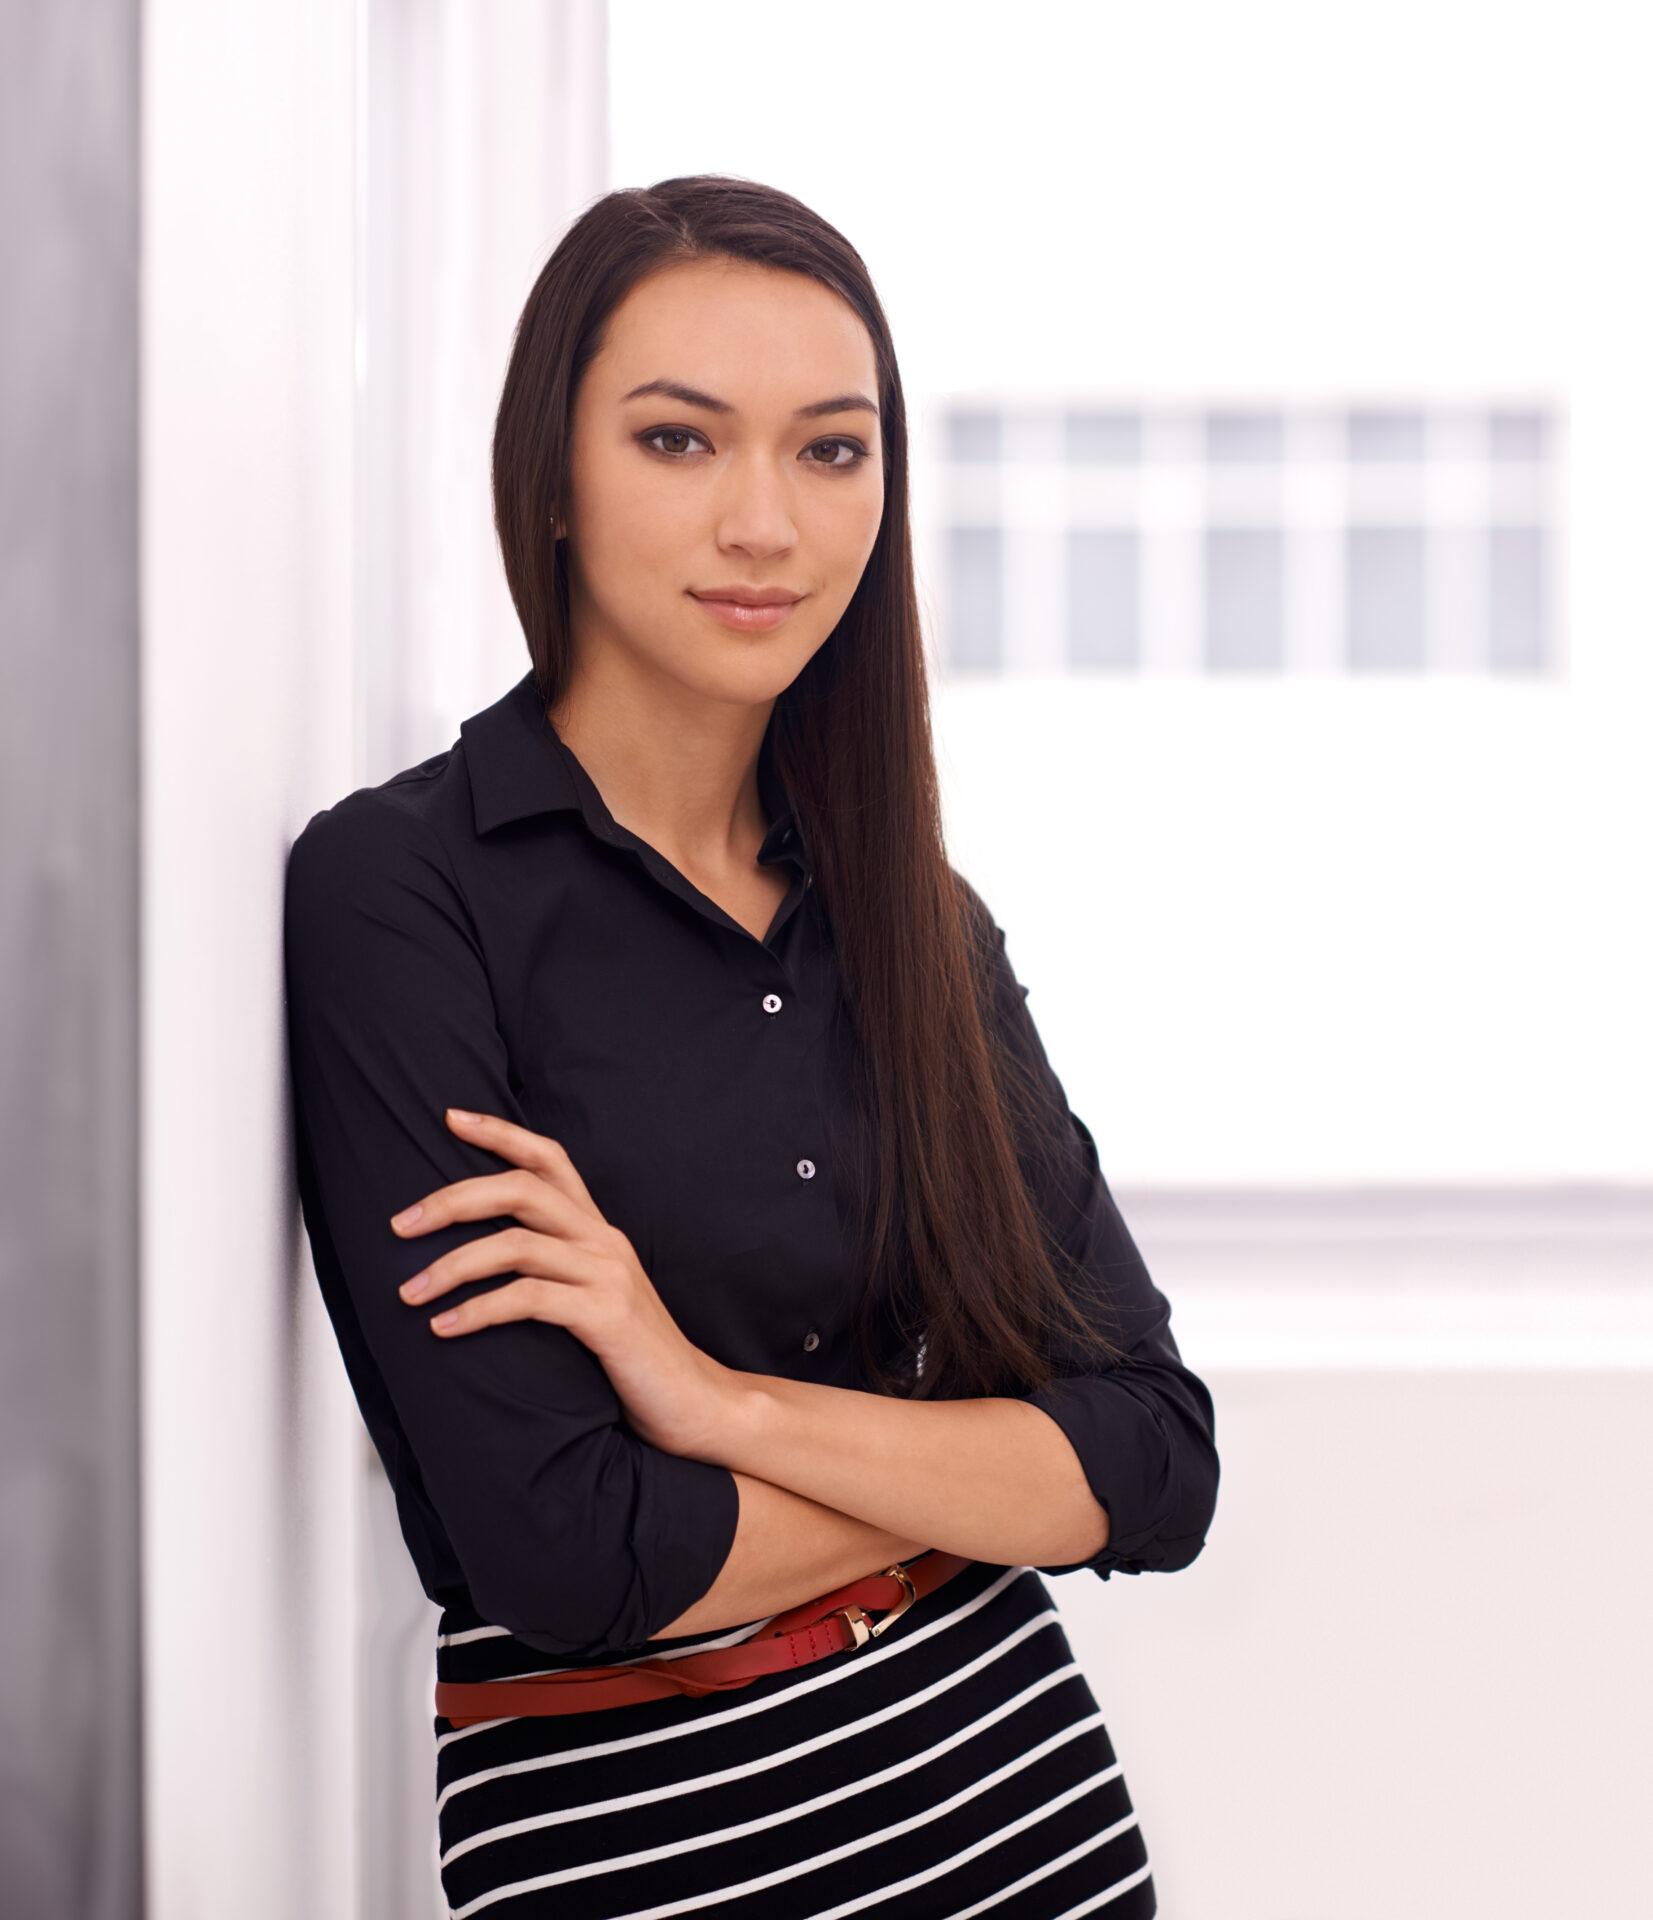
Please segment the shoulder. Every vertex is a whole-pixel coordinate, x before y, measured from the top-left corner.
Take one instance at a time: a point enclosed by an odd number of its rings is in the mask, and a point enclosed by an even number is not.
[[[313,815],[295,840],[289,854],[289,875],[310,876],[341,869],[363,876],[432,850],[451,840],[463,780],[462,749],[455,746],[374,786],[361,787]]]
[[[359,915],[402,893],[456,897],[459,891],[455,841],[468,827],[468,794],[455,748],[374,786],[360,788],[312,816],[291,846],[286,867],[286,905],[289,928],[301,928],[316,916]]]
[[[950,867],[949,871],[954,885],[965,930],[973,945],[978,945],[984,941],[1002,945],[1004,937],[983,897],[957,868]]]
[[[966,937],[980,976],[999,994],[1008,986],[1014,989],[1019,999],[1025,998],[1027,990],[1017,981],[1009,959],[1006,934],[983,896],[955,867],[951,872],[958,894]]]

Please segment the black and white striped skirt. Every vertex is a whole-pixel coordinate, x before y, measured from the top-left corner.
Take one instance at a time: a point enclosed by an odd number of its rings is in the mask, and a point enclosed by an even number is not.
[[[976,1563],[915,1605],[869,1646],[708,1699],[675,1698],[568,1716],[498,1720],[457,1729],[438,1719],[438,1810],[443,1886],[454,1920],[657,1920],[703,1913],[725,1920],[826,1920],[873,1911],[883,1920],[1071,1920],[1107,1910],[1110,1920],[1137,1920],[1156,1911],[1145,1845],[1097,1706],[1037,1572]],[[442,1618],[440,1677],[465,1682],[548,1670],[544,1656],[480,1621],[450,1612]],[[741,1640],[766,1622],[714,1638],[650,1643],[648,1654],[678,1654]]]

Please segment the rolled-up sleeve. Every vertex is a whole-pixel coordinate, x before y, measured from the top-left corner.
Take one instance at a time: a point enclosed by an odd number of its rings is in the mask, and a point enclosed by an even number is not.
[[[294,845],[288,867],[285,928],[289,1034],[301,1198],[318,1271],[364,1411],[381,1448],[407,1446],[413,1459],[386,1463],[399,1487],[423,1489],[477,1611],[531,1645],[558,1656],[640,1645],[707,1591],[729,1553],[738,1517],[737,1485],[726,1469],[665,1454],[631,1433],[602,1366],[566,1329],[516,1322],[445,1343],[430,1331],[427,1312],[402,1303],[397,1287],[440,1253],[505,1223],[468,1223],[406,1242],[391,1232],[389,1217],[434,1189],[506,1164],[455,1137],[443,1119],[449,1105],[524,1121],[475,930],[439,837],[424,819],[365,792],[314,818]],[[452,1296],[503,1284],[501,1275]]]
[[[1004,932],[972,893],[991,973],[994,1020],[1030,1123],[1023,1156],[1043,1221],[1081,1319],[1103,1335],[1119,1358],[1109,1366],[1082,1358],[1069,1342],[1052,1341],[1052,1380],[1022,1397],[1051,1416],[1072,1445],[1094,1495],[1109,1514],[1109,1544],[1090,1561],[1039,1570],[1054,1573],[1089,1568],[1100,1575],[1180,1570],[1200,1553],[1214,1512],[1219,1472],[1211,1397],[1203,1382],[1183,1364],[1170,1328],[1170,1304],[1152,1281],[1105,1181],[1091,1133],[1072,1111],[1047,1056],[1006,951]]]

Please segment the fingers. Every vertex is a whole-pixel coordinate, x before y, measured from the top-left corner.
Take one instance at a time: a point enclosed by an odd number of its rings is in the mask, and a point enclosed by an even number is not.
[[[399,1286],[400,1297],[409,1304],[433,1300],[468,1282],[507,1273],[564,1284],[575,1284],[592,1277],[594,1269],[589,1256],[566,1240],[533,1232],[523,1227],[511,1227],[466,1243],[447,1252]]]
[[[453,1132],[540,1176],[586,1210],[602,1217],[562,1144],[494,1115],[472,1113],[451,1107],[446,1112],[447,1123]]]
[[[393,1230],[403,1237],[415,1237],[455,1222],[511,1217],[541,1232],[572,1232],[591,1224],[591,1215],[566,1193],[533,1171],[517,1168],[507,1172],[472,1177],[438,1189],[391,1219]]]
[[[432,1318],[432,1330],[444,1338],[467,1334],[487,1326],[534,1319],[556,1325],[567,1325],[578,1307],[578,1295],[556,1282],[523,1276],[502,1287],[481,1294]]]
[[[591,1244],[593,1227],[598,1240],[630,1246],[603,1218],[562,1144],[497,1116],[449,1108],[445,1116],[451,1131],[513,1164],[511,1171],[474,1177],[440,1188],[390,1219],[398,1236],[412,1238],[457,1222],[511,1218],[518,1224],[451,1249],[400,1286],[399,1295],[408,1304],[432,1302],[465,1283],[508,1272],[518,1278],[432,1317],[431,1329],[446,1338],[482,1327],[532,1318],[567,1327],[592,1290],[578,1285],[601,1275],[604,1249]]]

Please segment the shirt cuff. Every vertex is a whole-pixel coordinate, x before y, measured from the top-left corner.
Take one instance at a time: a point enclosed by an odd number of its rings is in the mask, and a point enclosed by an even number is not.
[[[635,1537],[642,1547],[639,1618],[624,1630],[632,1636],[625,1644],[640,1645],[679,1616],[712,1587],[734,1543],[739,1515],[739,1494],[734,1475],[724,1467],[651,1450],[638,1495]]]
[[[1186,1563],[1161,1537],[1176,1507],[1176,1473],[1166,1429],[1154,1409],[1114,1377],[1086,1376],[1054,1380],[1022,1396],[1056,1422],[1075,1450],[1092,1493],[1109,1515],[1108,1544],[1090,1560],[1037,1569],[1052,1574],[1089,1569],[1105,1579],[1114,1571],[1164,1570]]]

